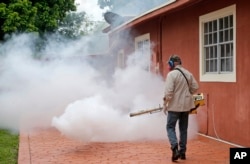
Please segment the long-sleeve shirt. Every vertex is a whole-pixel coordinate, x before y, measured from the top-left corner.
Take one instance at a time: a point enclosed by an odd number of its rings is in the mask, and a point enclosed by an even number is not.
[[[165,87],[165,98],[168,105],[167,106],[167,110],[169,111],[182,112],[190,111],[190,109],[195,107],[193,98],[192,96],[199,88],[198,84],[193,75],[187,70],[180,65],[178,65],[174,68],[179,68],[185,75],[188,81],[188,85],[185,78],[179,70],[175,70],[175,69],[169,72],[166,78]]]

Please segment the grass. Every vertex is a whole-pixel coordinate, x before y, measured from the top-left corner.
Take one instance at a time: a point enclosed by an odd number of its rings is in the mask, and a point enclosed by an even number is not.
[[[7,130],[0,129],[0,164],[17,164],[18,158],[18,152],[19,140],[19,136],[18,134],[14,134],[10,132]]]

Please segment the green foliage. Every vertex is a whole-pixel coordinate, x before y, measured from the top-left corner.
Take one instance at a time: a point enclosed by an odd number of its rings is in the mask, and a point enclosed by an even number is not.
[[[41,34],[48,32],[52,32],[56,30],[60,21],[65,17],[67,12],[76,10],[75,1],[73,0],[13,0],[11,1],[4,1],[0,3],[0,40],[2,40],[4,34],[16,33],[31,32],[38,32]]]
[[[98,0],[98,4],[102,10],[103,9],[106,8],[106,7],[110,9],[111,10],[116,10],[114,9],[121,7],[119,6],[123,6],[125,5],[131,1],[133,2],[133,0]]]
[[[3,9],[4,13],[3,12],[3,17],[6,18],[3,24],[2,29],[5,33],[14,32],[24,31],[25,32],[35,31],[38,29],[34,26],[35,20],[35,16],[37,11],[35,7],[32,7],[32,3],[28,1],[16,1],[18,2],[9,4],[8,8]]]
[[[96,28],[99,26],[100,22],[95,22],[90,20],[90,19],[86,14],[85,12],[69,12],[65,17],[59,24],[59,26],[58,33],[67,38],[74,39],[75,39],[83,35],[87,35],[91,33]]]
[[[17,164],[18,156],[18,154],[19,138],[18,134],[13,134],[6,130],[0,130],[0,163],[7,164]]]
[[[37,9],[37,15],[36,20],[37,20],[35,25],[38,27],[40,32],[53,32],[58,27],[58,23],[63,20],[66,15],[67,12],[76,10],[76,7],[74,3],[74,0],[30,0],[33,1],[34,5]]]
[[[75,38],[85,32],[81,29],[83,25],[83,23],[86,19],[86,13],[84,12],[77,13],[75,12],[70,12],[72,13],[68,13],[64,19],[59,23],[59,27],[58,31],[59,33],[67,38]]]
[[[136,13],[137,16],[138,14],[146,11],[169,1],[170,0],[98,0],[98,4],[102,9],[108,7],[110,11],[115,12],[120,11],[124,11],[130,14]]]
[[[103,9],[106,7],[112,8],[114,4],[115,1],[113,0],[98,0],[98,4],[102,10]]]

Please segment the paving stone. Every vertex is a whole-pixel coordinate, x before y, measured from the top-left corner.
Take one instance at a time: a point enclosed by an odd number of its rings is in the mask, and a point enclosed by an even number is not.
[[[20,136],[18,164],[150,164],[154,163],[155,164],[172,163],[171,158],[172,153],[167,139],[159,141],[148,141],[126,142],[115,142],[109,143],[101,142],[83,143],[64,137],[55,129],[42,129],[38,131],[28,133],[21,133]],[[229,164],[229,148],[234,146],[203,136],[197,135],[196,139],[188,140],[187,160],[178,160],[178,163],[193,164],[218,164]]]

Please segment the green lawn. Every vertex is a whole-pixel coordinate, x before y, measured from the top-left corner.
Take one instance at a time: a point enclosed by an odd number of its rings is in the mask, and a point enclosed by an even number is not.
[[[13,134],[6,130],[4,130],[0,129],[0,164],[17,164],[18,158],[18,151],[19,139],[19,135],[17,134]]]

